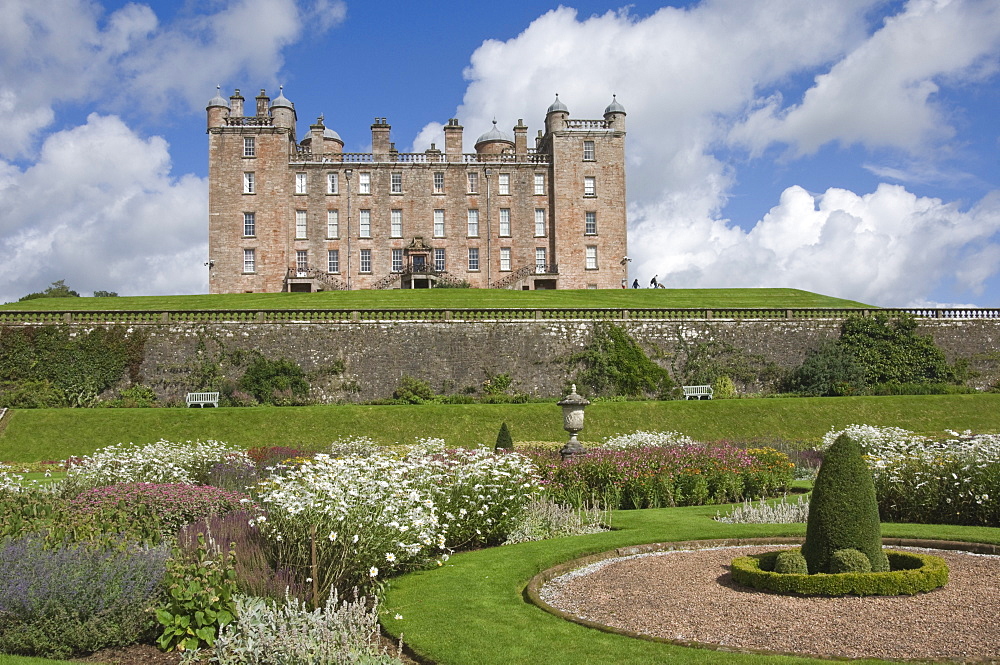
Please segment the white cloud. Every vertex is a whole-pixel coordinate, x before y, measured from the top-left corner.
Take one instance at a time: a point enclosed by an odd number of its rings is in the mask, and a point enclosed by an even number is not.
[[[97,289],[114,290],[126,295],[140,289],[143,294],[205,292],[208,274],[202,265],[207,255],[205,218],[206,182],[193,176],[171,178],[168,146],[159,136],[143,140],[115,116],[90,115],[85,125],[50,135],[43,144],[38,162],[23,170],[0,161],[0,248],[6,260],[0,265],[0,302],[10,301],[62,278],[82,294]]]

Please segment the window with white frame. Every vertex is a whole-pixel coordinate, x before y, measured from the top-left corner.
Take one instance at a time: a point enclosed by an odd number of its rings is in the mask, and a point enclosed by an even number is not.
[[[403,249],[391,249],[391,272],[402,272],[403,268]]]
[[[359,175],[359,194],[371,194],[371,174],[367,172],[360,172]]]
[[[545,210],[537,207],[534,212],[534,235],[537,237],[541,237],[546,235],[546,229]]]
[[[499,236],[504,237],[508,237],[511,235],[510,220],[510,209],[506,208],[501,208],[499,211]]]
[[[307,250],[296,250],[296,270],[301,275],[308,271],[308,255]]]
[[[392,209],[390,215],[390,235],[394,238],[399,238],[403,236],[402,225],[402,209]]]
[[[400,194],[403,192],[402,183],[402,173],[395,172],[390,174],[390,192],[394,194]]]
[[[438,194],[444,193],[444,172],[433,172],[433,193]]]
[[[584,196],[589,197],[596,197],[596,178],[592,176],[588,176],[584,178]]]
[[[511,248],[505,247],[500,249],[500,271],[511,271]]]
[[[307,194],[307,173],[295,173],[295,194]]]
[[[501,173],[498,177],[498,194],[503,195],[510,195],[510,173]]]
[[[327,194],[331,194],[334,195],[339,194],[339,173],[327,173]]]
[[[444,209],[435,209],[433,215],[433,237],[445,237],[445,213]]]
[[[445,248],[434,248],[434,269],[437,271],[445,271]]]
[[[468,271],[477,271],[480,269],[479,256],[479,248],[471,247],[468,250]]]
[[[594,270],[598,269],[597,256],[597,246],[589,245],[585,247],[585,268],[588,270]]]
[[[243,249],[243,262],[244,264],[243,273],[255,273],[255,249]]]
[[[334,209],[327,211],[327,238],[340,238],[339,229],[339,210]]]
[[[372,271],[371,264],[371,249],[360,249],[360,267],[359,271],[363,273],[369,273]]]
[[[479,172],[472,171],[467,173],[468,189],[468,193],[473,194],[478,193],[479,177]]]
[[[367,209],[362,209],[359,213],[359,237],[364,238],[371,238],[371,210]]]
[[[467,225],[468,229],[466,234],[471,237],[479,236],[479,209],[468,209]]]
[[[243,235],[249,237],[255,236],[255,212],[244,212],[243,229]]]
[[[586,161],[595,161],[595,146],[594,141],[590,140],[584,140],[583,143],[583,159]]]
[[[328,259],[328,272],[333,273],[340,273],[339,254],[339,249],[331,249],[327,251]]]
[[[243,194],[255,194],[255,176],[254,172],[244,172],[243,177]]]
[[[536,273],[545,273],[547,264],[546,259],[546,248],[542,247],[536,247],[535,253]]]
[[[597,233],[596,211],[587,211],[585,214],[585,235],[596,235]]]
[[[540,173],[534,173],[534,195],[545,195],[545,179],[544,174]]]
[[[307,237],[307,212],[304,210],[295,210],[295,235],[296,239],[303,239]]]
[[[255,146],[255,137],[243,137],[243,157],[256,157]]]

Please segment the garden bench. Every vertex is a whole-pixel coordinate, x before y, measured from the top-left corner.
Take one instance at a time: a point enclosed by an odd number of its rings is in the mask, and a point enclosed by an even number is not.
[[[195,406],[202,408],[209,405],[213,407],[218,407],[220,392],[192,392],[186,394],[186,403],[188,408]]]
[[[699,386],[683,386],[683,393],[686,400],[695,399],[713,399],[713,388],[709,385],[701,385]]]

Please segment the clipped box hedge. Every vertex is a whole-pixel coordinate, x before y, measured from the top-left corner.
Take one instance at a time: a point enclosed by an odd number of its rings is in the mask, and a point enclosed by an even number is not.
[[[927,592],[945,585],[948,580],[948,566],[942,558],[925,554],[886,550],[891,568],[889,572],[820,574],[785,574],[773,572],[775,561],[780,551],[776,551],[733,559],[731,566],[733,581],[745,586],[787,594],[835,596],[850,595],[911,595],[921,592]]]

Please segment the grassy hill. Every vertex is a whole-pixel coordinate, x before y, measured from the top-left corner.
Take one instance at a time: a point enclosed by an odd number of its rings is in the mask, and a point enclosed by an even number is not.
[[[566,441],[560,408],[554,402],[513,405],[439,405],[381,406],[349,405],[200,409],[167,408],[151,409],[56,409],[14,410],[4,419],[0,442],[0,461],[32,461],[63,458],[120,442],[148,443],[163,438],[173,440],[218,439],[242,446],[287,445],[320,451],[338,438],[364,435],[384,444],[413,442],[418,437],[442,437],[451,445],[494,444],[501,422],[507,422],[515,441]],[[1000,432],[1000,394],[970,394],[965,395],[773,399],[600,403],[586,407],[586,426],[579,438],[584,444],[598,442],[606,436],[640,430],[676,430],[702,440],[778,437],[807,444],[818,442],[825,432],[854,423],[899,426],[916,432],[936,434],[948,429]]]
[[[369,290],[310,293],[238,294],[171,296],[137,296],[106,298],[44,298],[0,305],[0,309],[17,310],[149,310],[158,311],[181,310],[254,309],[409,309],[508,308],[668,308],[866,308],[871,307],[860,303],[795,289],[758,288],[737,288],[733,289],[662,289],[518,291],[498,289]]]

